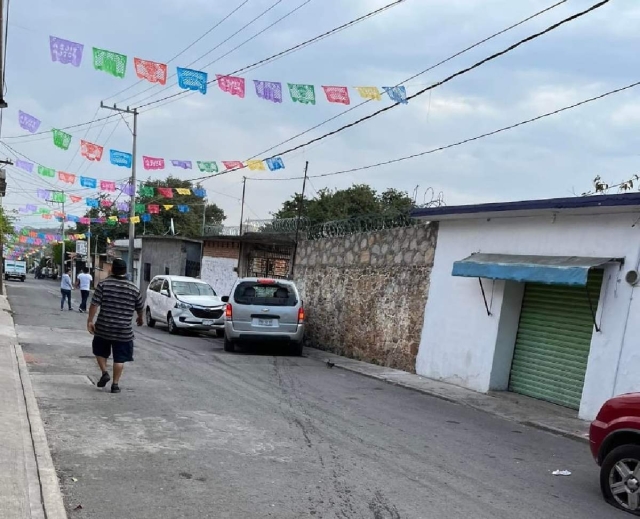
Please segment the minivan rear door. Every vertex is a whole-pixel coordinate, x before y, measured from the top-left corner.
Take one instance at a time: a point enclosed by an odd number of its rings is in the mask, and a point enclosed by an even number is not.
[[[242,281],[236,285],[233,296],[233,328],[238,331],[250,331],[262,333],[293,333],[297,330],[299,298],[294,286],[290,283],[276,280],[260,280],[256,281]]]

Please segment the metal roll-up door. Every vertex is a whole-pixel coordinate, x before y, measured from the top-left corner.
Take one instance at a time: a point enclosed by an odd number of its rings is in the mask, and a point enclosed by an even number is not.
[[[579,409],[594,325],[592,310],[596,313],[603,276],[603,270],[591,270],[587,287],[574,287],[558,285],[526,284],[514,353],[509,386],[510,391],[540,399],[575,409]],[[591,307],[587,295],[587,288],[591,302]]]

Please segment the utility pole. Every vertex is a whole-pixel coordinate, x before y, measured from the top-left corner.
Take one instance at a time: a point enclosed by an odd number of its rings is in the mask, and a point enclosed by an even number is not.
[[[245,201],[246,185],[247,177],[243,177],[243,186],[242,197],[241,212],[240,221],[239,234],[240,238],[242,236],[243,228],[243,221],[244,209]]]
[[[135,216],[135,202],[137,189],[136,178],[137,129],[137,122],[138,112],[136,108],[130,109],[127,105],[127,109],[118,108],[115,103],[112,107],[106,106],[102,101],[100,107],[110,110],[122,113],[133,114],[133,129],[132,133],[133,137],[132,150],[132,171],[130,184],[131,184],[130,212],[129,223],[129,240],[127,269],[133,282],[137,284],[134,275],[135,232],[135,224],[132,220]]]
[[[298,246],[300,225],[304,202],[309,161],[305,162],[304,176],[301,197],[298,206],[296,225],[295,240],[290,271],[290,277],[293,278]]]
[[[244,209],[246,189],[246,184],[247,178],[246,175],[243,179],[243,189],[242,194],[241,213],[240,217],[239,238],[239,244],[238,265],[236,269],[238,277],[244,277],[244,273],[242,267],[242,261],[244,249],[243,244],[242,237],[243,227]]]
[[[6,172],[4,169],[0,169],[0,206],[1,208],[2,201],[6,193]],[[4,228],[0,232],[0,272],[4,272],[4,255],[3,251],[4,243]],[[0,275],[0,294],[4,294],[3,277],[4,276]],[[13,165],[13,161],[6,159],[8,160],[0,160],[0,164],[5,165]],[[2,0],[0,0],[0,12],[2,8]],[[2,99],[0,91],[0,101],[6,105]],[[1,49],[2,40],[0,35],[0,49]],[[2,22],[0,20],[0,27],[2,26]],[[0,69],[0,78],[2,73]],[[2,54],[0,50],[0,56]]]
[[[6,51],[4,47],[5,40],[4,27],[5,22],[4,15],[4,1],[0,0],[0,87],[0,109],[7,108],[8,105],[4,98],[4,93],[5,89],[4,86],[5,71],[6,63],[4,62],[4,58]]]

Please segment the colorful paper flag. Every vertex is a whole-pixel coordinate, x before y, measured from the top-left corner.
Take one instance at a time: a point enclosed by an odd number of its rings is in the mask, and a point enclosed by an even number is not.
[[[179,212],[184,213],[188,213],[190,209],[189,210],[189,206],[185,205],[178,205],[178,208]]]
[[[140,196],[153,197],[155,194],[155,188],[152,186],[141,186],[139,191],[140,195]]]
[[[145,213],[141,215],[141,218],[143,222],[150,222],[151,220],[151,215],[147,213]]]
[[[354,87],[358,93],[362,98],[370,100],[381,101],[382,97],[378,87],[373,86],[371,87]]]
[[[153,204],[151,204],[147,206],[147,209],[150,214],[159,214],[160,210],[160,209],[159,205]]]
[[[237,169],[241,169],[245,167],[243,162],[237,161],[221,161],[224,166],[226,170]]]
[[[175,206],[173,205],[163,205],[164,209],[168,211],[170,210]]]
[[[136,203],[134,207],[135,211],[135,213],[140,214],[145,212],[146,208],[145,204],[140,203]]]
[[[162,85],[166,85],[167,75],[167,65],[134,57],[134,66],[137,76],[141,79],[145,79],[152,83],[158,83]]]
[[[407,104],[408,102],[407,98],[406,89],[404,86],[399,86],[395,87],[382,87],[383,89],[388,95],[391,100],[397,103],[403,104]]]
[[[106,208],[111,208],[113,205],[113,201],[107,199],[104,199],[100,200],[100,206]]]
[[[74,203],[78,203],[82,201],[83,199],[83,197],[75,195],[70,195],[71,202]]]
[[[64,150],[68,150],[72,139],[72,135],[68,134],[61,130],[54,129],[52,130],[53,136],[54,145]]]
[[[35,205],[31,204],[26,204],[26,207],[27,211],[31,212],[35,212],[37,211],[37,207]]]
[[[165,198],[173,198],[173,192],[172,188],[157,187],[157,191],[159,195]]]
[[[198,197],[202,198],[206,197],[206,190],[205,190],[201,188],[196,188],[194,189],[193,190],[193,194]]]
[[[81,63],[84,45],[79,43],[74,42],[60,38],[50,36],[50,49],[51,57],[53,62],[58,62],[62,64],[70,64],[75,67],[79,67]]]
[[[120,189],[122,193],[128,196],[133,197],[135,192],[134,186],[130,183],[124,183],[120,185]]]
[[[110,160],[111,164],[122,167],[130,168],[132,165],[132,154],[112,149],[110,151]]]
[[[347,87],[337,86],[322,86],[326,96],[327,100],[332,103],[337,103],[346,105],[350,105],[350,99],[348,89]]]
[[[187,188],[175,188],[176,192],[181,195],[189,195],[191,194],[191,190]]]
[[[126,202],[118,202],[116,205],[117,210],[120,211],[128,211],[129,209],[129,204]]]
[[[277,103],[283,103],[282,84],[278,82],[274,82],[254,80],[256,95],[260,98]]]
[[[111,192],[115,192],[116,190],[116,183],[112,181],[108,181],[102,180],[100,182],[100,190],[105,191]]]
[[[165,168],[165,163],[163,158],[156,158],[147,156],[143,156],[143,166],[145,170],[160,170]]]
[[[289,92],[293,102],[298,102],[302,104],[310,104],[315,105],[316,103],[315,90],[313,85],[303,84],[294,84],[288,83]]]
[[[139,221],[141,221],[139,216],[134,216],[130,218],[130,222],[136,224],[141,222]]]
[[[51,196],[50,200],[54,202],[61,203],[65,203],[66,201],[66,196],[64,193],[60,192],[53,191],[52,193],[51,191]]]
[[[19,123],[20,127],[32,133],[36,132],[41,124],[41,121],[34,117],[20,110],[19,111]]]
[[[91,161],[100,161],[102,157],[104,148],[100,146],[81,139],[81,155]]]
[[[91,223],[91,219],[87,217],[81,217],[79,223],[80,223],[84,225],[88,225]]]
[[[118,217],[116,216],[109,216],[108,219],[108,221],[112,222],[116,222],[118,221]]]
[[[97,187],[97,180],[93,178],[89,177],[85,177],[81,176],[80,179],[80,183],[82,187],[94,189]]]
[[[230,94],[243,98],[245,97],[245,79],[241,77],[231,76],[227,76],[216,74],[217,82],[221,90]]]
[[[43,200],[49,200],[50,192],[47,190],[38,188],[37,191],[37,197]]]
[[[274,158],[269,158],[265,160],[266,164],[270,171],[275,171],[281,169],[285,169],[285,166],[283,161],[281,157],[272,157]]]
[[[34,172],[33,171],[34,164],[27,161],[17,159],[15,163],[16,167],[17,167],[26,171],[30,173]]]
[[[87,198],[86,197],[85,202],[88,207],[97,208],[99,207],[99,199]]]
[[[93,64],[95,69],[101,71],[105,72],[119,78],[124,78],[126,71],[127,56],[110,51],[93,47]]]
[[[197,161],[197,165],[200,171],[203,172],[213,173],[214,172],[218,172],[218,167],[216,162],[214,161]]]
[[[205,95],[207,91],[207,73],[205,72],[189,69],[177,67],[178,84],[181,88],[200,92]]]
[[[190,161],[175,160],[171,160],[171,162],[174,167],[178,167],[184,169],[192,169],[192,162]]]
[[[260,170],[264,170],[266,169],[263,161],[261,160],[249,160],[245,163],[249,169],[253,171]]]
[[[54,178],[55,176],[55,170],[51,168],[47,168],[39,165],[38,168],[38,174],[41,176],[45,177]]]
[[[74,174],[67,173],[62,171],[58,171],[58,179],[63,182],[66,183],[70,184],[74,184],[76,180],[76,175]]]

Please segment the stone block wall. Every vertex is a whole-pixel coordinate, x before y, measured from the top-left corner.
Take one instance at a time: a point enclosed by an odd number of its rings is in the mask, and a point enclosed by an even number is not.
[[[413,372],[421,336],[422,326],[437,238],[437,224],[433,223],[406,228],[399,228],[341,237],[300,242],[293,276],[302,294],[307,314],[307,343],[311,346],[373,363]]]

